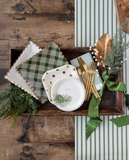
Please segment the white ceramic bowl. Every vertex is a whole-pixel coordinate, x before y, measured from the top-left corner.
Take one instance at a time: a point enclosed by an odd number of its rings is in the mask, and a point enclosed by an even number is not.
[[[64,77],[66,78],[62,78],[56,81],[53,85],[51,90],[51,94],[52,100],[57,107],[58,108],[61,110],[66,111],[73,111],[78,109],[83,103],[85,99],[85,89],[82,83],[78,80],[74,78],[70,77]],[[66,100],[69,96],[70,101],[68,102],[62,102],[61,104],[61,99],[60,100],[60,101],[57,100],[57,96],[59,96],[58,98],[63,98],[62,97],[62,96],[66,98]]]

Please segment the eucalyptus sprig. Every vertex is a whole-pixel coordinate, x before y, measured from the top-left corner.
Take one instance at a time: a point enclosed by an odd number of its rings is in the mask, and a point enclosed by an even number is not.
[[[123,24],[121,29],[119,28],[118,27],[117,32],[114,36],[112,40],[112,45],[110,46],[110,50],[109,50],[105,53],[105,57],[104,62],[107,66],[109,76],[111,74],[116,74],[123,69],[122,64],[123,66],[123,55],[127,48],[128,50],[129,46],[129,42],[125,43],[127,42],[124,42],[124,39],[125,35],[123,31],[127,26],[129,22],[129,20],[128,18],[124,24]]]
[[[26,92],[23,91],[23,90],[16,86],[11,85],[11,86],[4,91],[5,92],[0,93],[0,119],[13,119],[13,121],[12,128],[15,125],[18,119],[24,112],[28,112],[30,116],[31,115],[35,115],[36,112],[39,105],[38,101],[31,96],[31,95]]]

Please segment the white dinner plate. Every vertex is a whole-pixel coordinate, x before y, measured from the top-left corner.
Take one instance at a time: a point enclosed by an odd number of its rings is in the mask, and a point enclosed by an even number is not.
[[[51,96],[51,89],[55,82],[60,79],[66,77],[71,77],[79,80],[79,78],[76,68],[73,66],[68,64],[63,66],[62,66],[48,71],[43,74],[42,78],[42,82],[46,92],[48,98],[51,103],[53,104],[53,102]]]
[[[62,78],[56,81],[52,87],[51,92],[51,94],[52,100],[57,107],[58,108],[61,110],[66,111],[73,111],[79,108],[83,103],[85,99],[85,89],[83,85],[80,81],[81,80],[74,79],[76,78],[68,77],[64,77],[66,78]],[[63,101],[64,99],[64,103]],[[68,103],[67,101],[68,99]]]

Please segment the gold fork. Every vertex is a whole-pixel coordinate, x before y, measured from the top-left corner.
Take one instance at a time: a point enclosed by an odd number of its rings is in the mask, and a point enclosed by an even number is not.
[[[88,68],[85,63],[82,59],[81,57],[79,58],[77,58],[79,64],[81,68],[81,70],[83,70],[85,74],[86,78],[88,78]],[[94,85],[92,81],[91,84],[91,85],[93,89],[92,91],[96,98],[99,98],[100,97],[97,91],[95,86]],[[86,87],[86,89],[87,89],[87,88]]]
[[[88,85],[89,89],[88,87],[88,93],[87,100],[89,101],[90,96],[91,92],[91,88],[94,76],[94,75],[96,72],[96,63],[94,62],[92,62],[89,67],[88,69],[88,73],[90,75],[87,77],[89,77],[87,81],[88,81]]]

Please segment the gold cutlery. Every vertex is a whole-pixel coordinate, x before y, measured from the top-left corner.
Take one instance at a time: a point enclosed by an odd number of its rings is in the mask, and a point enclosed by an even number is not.
[[[78,67],[77,70],[79,75],[82,77],[85,84],[85,93],[86,91],[85,102],[86,100],[87,94],[86,90],[87,82],[84,76],[84,72],[82,71],[80,67]]]
[[[86,89],[87,83],[85,76],[84,78],[85,72],[81,70],[80,65],[77,69],[79,75],[82,76],[83,80],[85,84],[85,89],[86,95],[85,100],[86,102],[87,97],[87,93]],[[92,84],[91,86],[91,90],[93,94],[94,93],[94,89]],[[97,99],[97,96],[96,97]]]
[[[88,68],[85,63],[82,59],[81,57],[79,58],[77,58],[79,64],[82,71],[83,72],[85,72],[82,74],[86,74],[85,75],[88,80]],[[100,97],[97,91],[95,86],[94,85],[92,80],[91,82],[91,87],[92,91],[96,98],[99,98]],[[86,93],[88,92],[87,88],[88,86],[87,82],[86,84]],[[87,96],[88,95],[86,95],[86,96]]]
[[[96,63],[94,62],[92,62],[89,67],[88,70],[89,77],[88,75],[89,79],[86,81],[90,84],[87,86],[89,86],[88,90],[88,94],[87,98],[88,102],[90,97],[91,92],[91,88],[94,76],[94,75],[96,72]]]
[[[82,58],[80,56],[80,63],[83,64],[84,70],[87,74],[88,71],[88,68]],[[92,81],[92,85],[94,89],[93,92],[96,98],[99,98],[100,96],[98,93],[96,88],[93,82]]]

